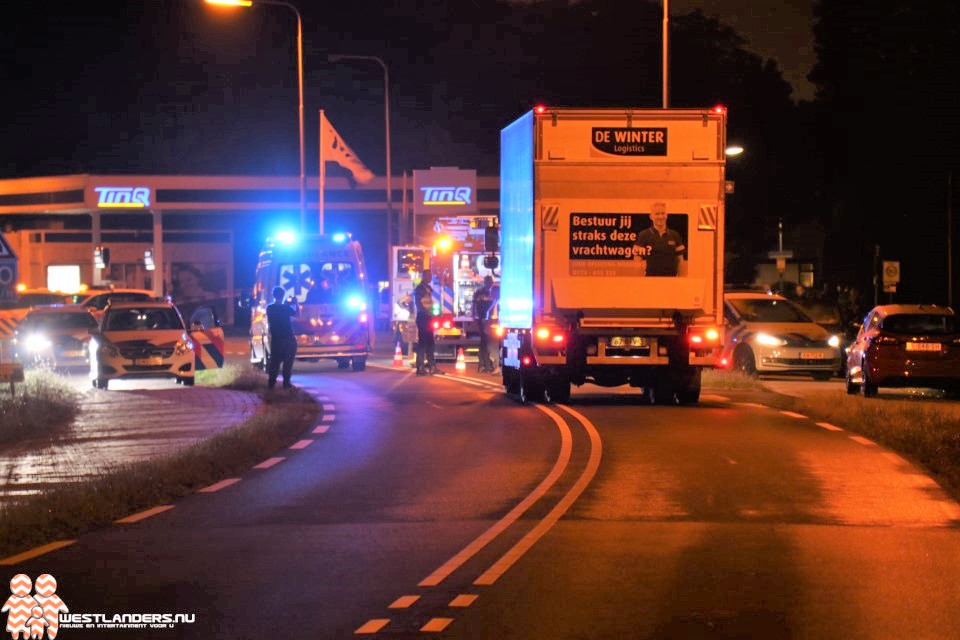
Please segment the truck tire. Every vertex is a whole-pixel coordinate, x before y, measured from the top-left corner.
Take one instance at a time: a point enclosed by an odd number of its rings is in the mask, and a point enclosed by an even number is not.
[[[337,358],[336,360],[338,369],[348,369],[350,366],[350,358]]]
[[[701,369],[695,368],[685,380],[681,386],[677,391],[677,402],[682,405],[696,404],[699,400],[701,389]]]
[[[571,392],[571,386],[570,382],[567,378],[558,376],[548,380],[544,388],[544,401],[549,404],[554,404],[558,403],[563,404],[569,403]]]
[[[361,371],[365,370],[366,366],[366,357],[359,358],[352,358],[352,367],[353,371]]]
[[[673,385],[666,383],[658,383],[646,388],[644,393],[648,397],[648,401],[652,404],[661,405],[672,405],[676,404],[677,398],[677,392]]]

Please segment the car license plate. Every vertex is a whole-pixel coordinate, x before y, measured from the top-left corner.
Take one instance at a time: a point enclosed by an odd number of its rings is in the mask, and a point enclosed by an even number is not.
[[[137,365],[146,366],[157,366],[163,364],[163,358],[158,356],[152,356],[154,357],[141,358],[135,359],[134,363]]]
[[[906,342],[906,350],[909,351],[938,352],[942,350],[942,346],[941,343]]]
[[[85,357],[87,352],[84,350],[68,350],[63,352],[62,353],[62,357],[68,358]]]
[[[803,360],[819,360],[824,359],[825,355],[821,352],[801,352],[799,357]]]

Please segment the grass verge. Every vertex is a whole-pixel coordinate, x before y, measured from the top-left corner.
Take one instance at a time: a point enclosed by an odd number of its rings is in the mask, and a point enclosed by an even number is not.
[[[315,421],[319,408],[310,395],[300,391],[278,393],[265,391],[265,375],[261,384],[254,389],[263,391],[263,400],[272,410],[254,416],[238,426],[166,457],[120,468],[92,482],[69,485],[0,508],[0,558],[52,541],[73,537],[109,525],[116,519],[182,497],[223,479],[245,472],[268,456],[292,443]],[[226,372],[218,380],[222,386],[234,389]],[[243,372],[239,373],[245,384],[250,381]]]
[[[15,386],[15,392],[11,395],[6,388],[0,389],[0,442],[8,442],[30,437],[40,436],[53,432],[70,424],[76,416],[79,409],[79,396],[63,377],[49,370],[41,369],[32,369],[25,372],[25,381]]]

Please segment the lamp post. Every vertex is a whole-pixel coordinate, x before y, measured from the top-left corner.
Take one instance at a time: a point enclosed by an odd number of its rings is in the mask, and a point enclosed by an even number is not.
[[[387,249],[389,254],[393,241],[392,186],[391,182],[392,174],[391,162],[389,94],[389,74],[387,65],[380,57],[368,55],[338,54],[330,54],[327,59],[331,62],[337,62],[343,60],[363,60],[376,62],[383,69],[384,87],[384,110],[386,177],[387,236]]]
[[[297,58],[298,94],[299,161],[300,169],[299,184],[300,226],[301,234],[306,233],[306,179],[304,133],[304,87],[302,18],[300,12],[293,4],[280,0],[203,0],[207,3],[215,5],[250,7],[254,5],[272,5],[285,7],[289,9],[295,14],[297,22]]]

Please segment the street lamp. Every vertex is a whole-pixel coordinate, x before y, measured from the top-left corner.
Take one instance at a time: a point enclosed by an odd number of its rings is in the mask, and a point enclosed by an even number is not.
[[[387,64],[379,57],[366,55],[340,54],[329,54],[327,59],[331,62],[337,62],[343,60],[363,60],[377,62],[383,70],[384,78],[384,110],[385,132],[386,178],[387,235],[388,254],[393,243],[393,221],[391,176],[392,178],[391,160],[389,94],[389,76]]]
[[[207,3],[215,5],[250,7],[254,5],[272,5],[285,7],[293,11],[297,20],[297,58],[298,80],[298,113],[300,174],[299,181],[300,219],[301,234],[306,233],[306,179],[304,133],[304,87],[302,17],[299,11],[293,4],[280,0],[203,0]]]

